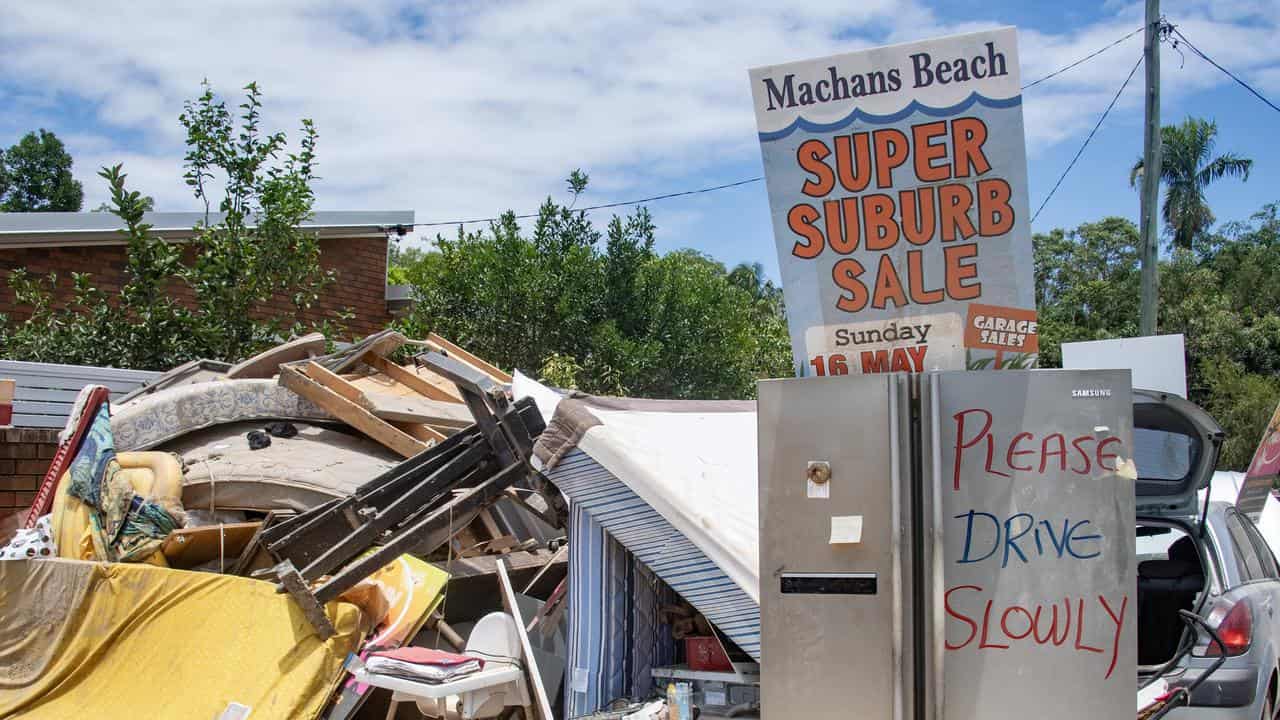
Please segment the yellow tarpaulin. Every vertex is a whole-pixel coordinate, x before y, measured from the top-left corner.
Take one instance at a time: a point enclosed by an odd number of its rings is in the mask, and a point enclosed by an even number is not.
[[[346,603],[331,603],[327,608],[338,634],[322,643],[288,594],[276,594],[274,584],[242,577],[183,571],[138,564],[108,564],[60,560],[0,561],[0,718],[20,717],[26,720],[65,720],[69,718],[145,718],[157,720],[218,717],[233,702],[250,709],[251,720],[315,718],[342,676],[342,661],[361,642],[360,610]]]

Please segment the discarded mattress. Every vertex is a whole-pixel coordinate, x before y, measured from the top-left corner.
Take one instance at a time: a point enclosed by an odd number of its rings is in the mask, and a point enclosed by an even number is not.
[[[533,452],[543,472],[575,506],[583,506],[602,527],[751,656],[759,658],[758,531],[755,403],[730,401],[673,401],[575,397],[561,400]],[[527,388],[527,378],[517,378],[516,393],[547,397]]]
[[[284,509],[302,511],[337,497],[345,497],[398,463],[402,459],[392,451],[362,435],[296,422],[297,435],[287,439],[274,438],[268,447],[251,451],[245,437],[249,431],[262,428],[262,423],[238,422],[199,430],[164,443],[161,448],[179,456],[186,468],[182,496],[184,506],[194,508],[216,507],[266,511]]]
[[[265,419],[280,419],[314,421],[333,421],[332,417],[314,404],[269,379],[244,379],[206,382],[163,389],[112,408],[112,427],[117,451],[149,450],[166,441],[203,428],[234,422]]]
[[[338,633],[322,643],[289,595],[277,593],[271,583],[234,576],[182,571],[137,564],[105,564],[66,560],[0,561],[0,689],[0,716],[38,720],[82,717],[215,718],[236,707],[253,720],[316,718],[342,675],[342,660],[361,642],[360,610],[344,602],[326,606]]]

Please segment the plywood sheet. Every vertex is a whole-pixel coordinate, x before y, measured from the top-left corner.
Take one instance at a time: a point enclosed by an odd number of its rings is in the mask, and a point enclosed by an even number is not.
[[[247,522],[184,528],[172,531],[160,548],[171,568],[189,569],[223,556],[227,569],[235,565],[240,555],[261,526],[262,522]]]
[[[460,429],[472,425],[474,421],[466,405],[431,400],[418,396],[400,395],[366,392],[363,394],[368,403],[369,410],[376,416],[388,421],[426,424],[434,426]]]

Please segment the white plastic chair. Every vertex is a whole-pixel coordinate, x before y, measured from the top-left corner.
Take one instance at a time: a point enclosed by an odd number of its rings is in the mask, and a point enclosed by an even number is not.
[[[358,682],[391,690],[392,697],[387,716],[387,720],[394,720],[399,702],[414,701],[422,713],[434,717],[447,717],[448,697],[458,696],[459,717],[465,720],[497,717],[506,707],[515,706],[521,707],[527,720],[533,719],[530,695],[522,668],[522,651],[515,619],[506,613],[494,612],[481,619],[473,629],[467,643],[465,654],[484,660],[484,670],[450,682],[435,684],[398,677],[372,673],[362,666],[353,673]]]

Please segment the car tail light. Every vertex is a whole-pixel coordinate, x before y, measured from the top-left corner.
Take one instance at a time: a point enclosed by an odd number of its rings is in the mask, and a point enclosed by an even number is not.
[[[1209,625],[1214,628],[1225,647],[1225,656],[1239,656],[1247,652],[1251,644],[1253,619],[1249,603],[1242,599],[1231,603],[1223,603],[1216,606],[1209,616]],[[1215,641],[1211,640],[1203,655],[1210,657],[1216,657],[1223,654],[1223,648]]]

